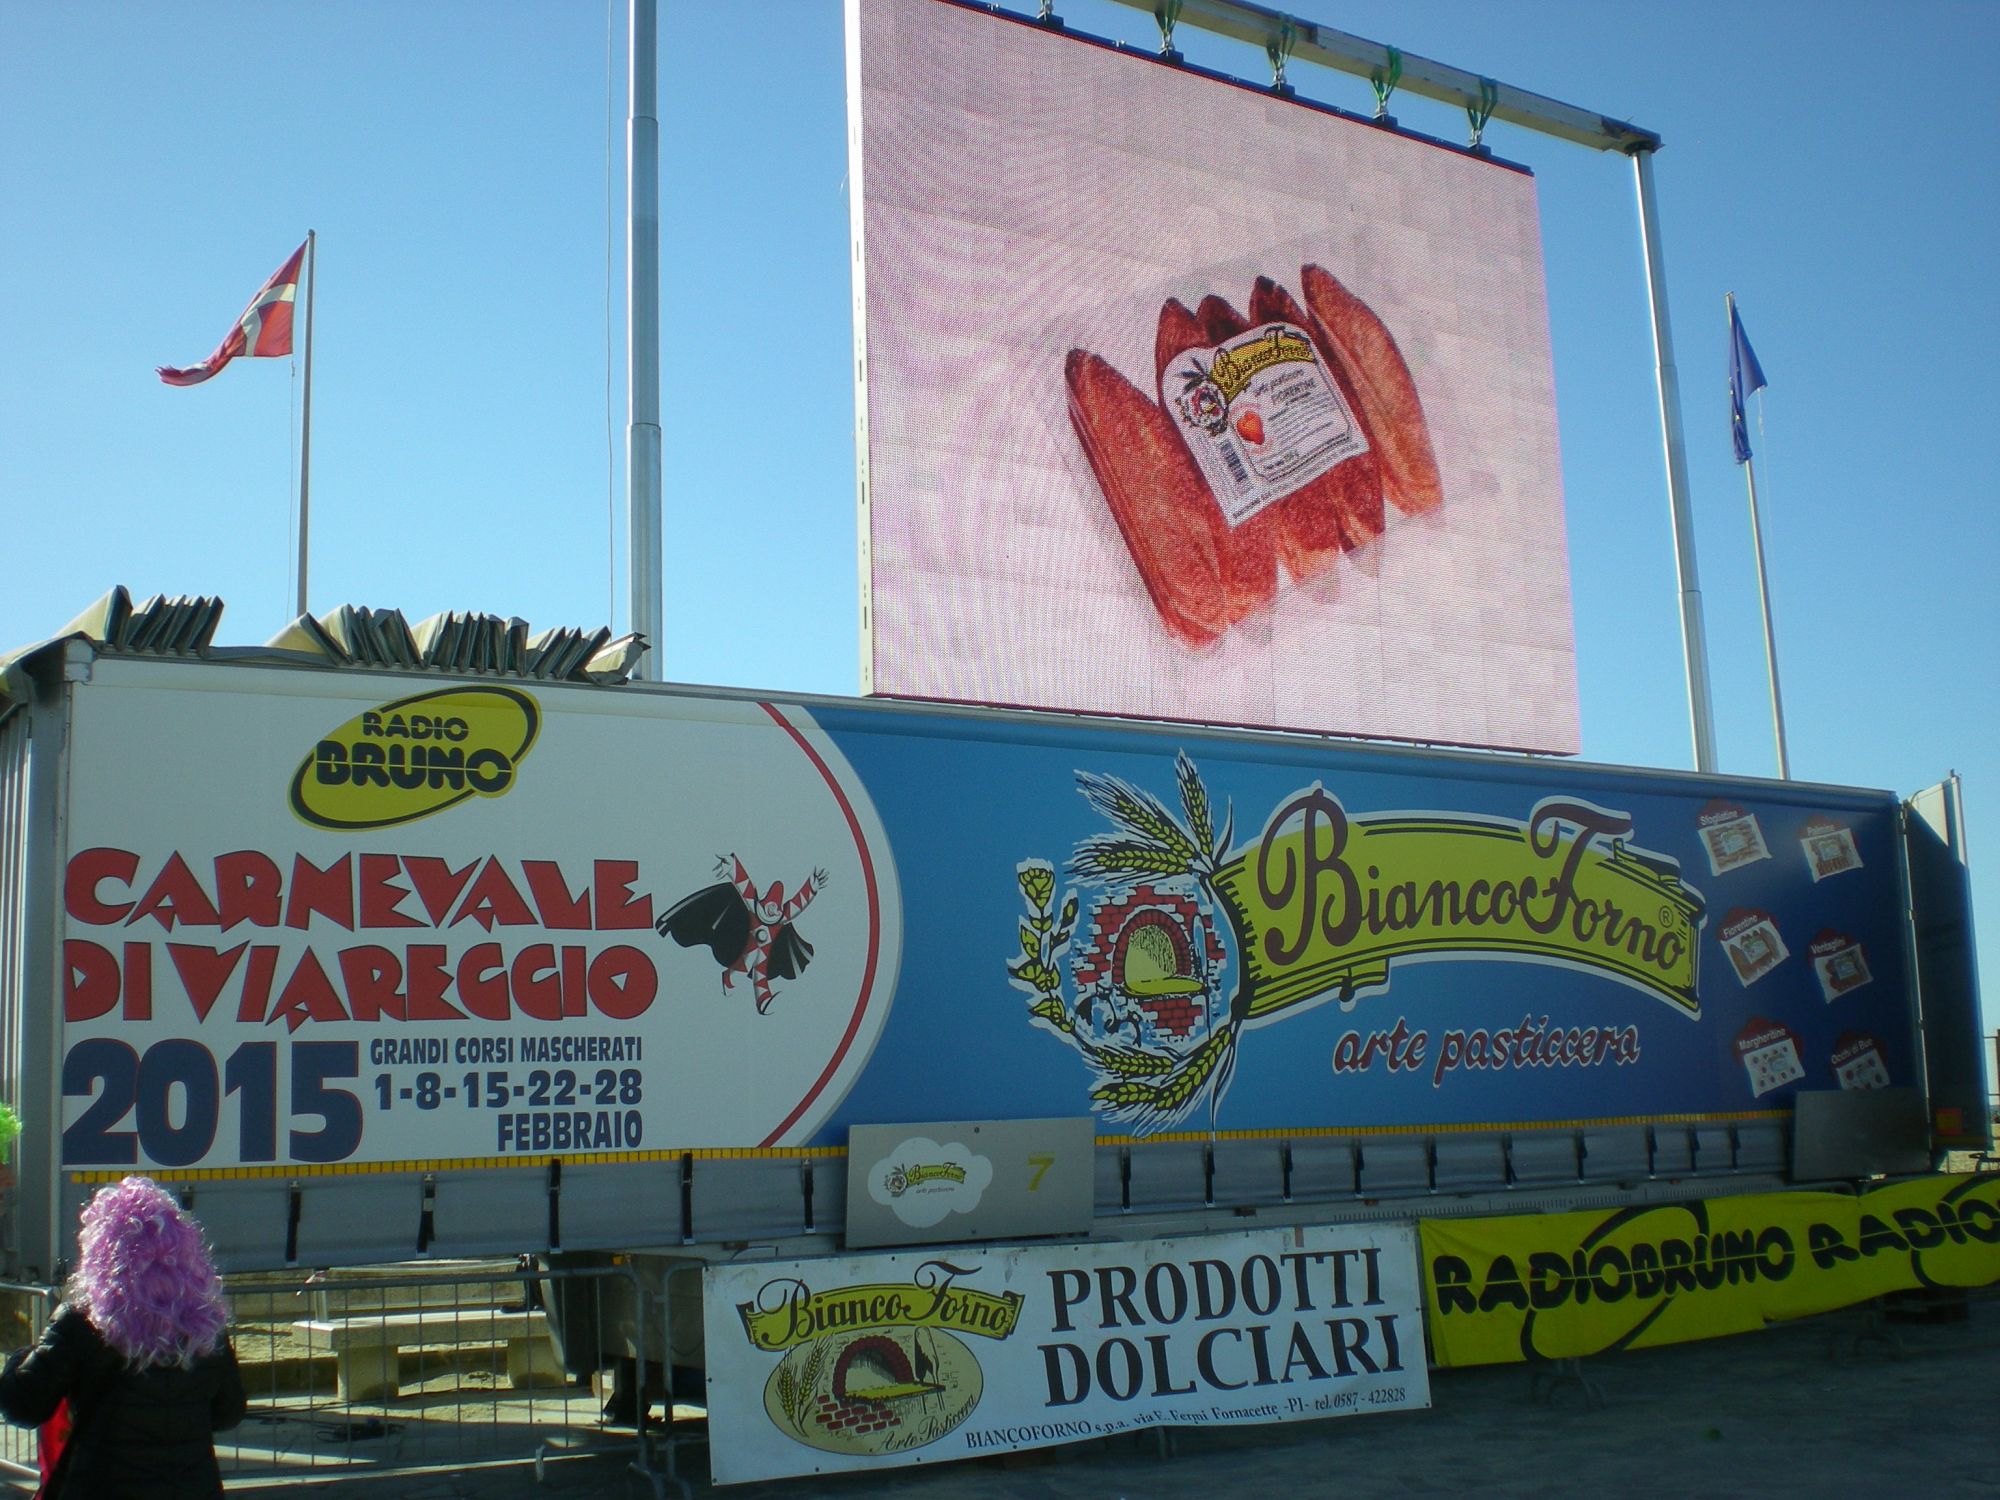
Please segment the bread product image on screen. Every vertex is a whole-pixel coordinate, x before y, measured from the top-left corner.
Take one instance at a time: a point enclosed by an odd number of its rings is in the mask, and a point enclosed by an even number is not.
[[[1228,619],[1234,624],[1270,602],[1276,592],[1278,520],[1268,509],[1232,527],[1225,522],[1221,538],[1223,578]],[[1206,348],[1209,342],[1202,320],[1177,299],[1169,299],[1162,308],[1156,334],[1156,393],[1178,443],[1186,440],[1172,417],[1173,405],[1167,386],[1168,366],[1187,351]],[[1195,475],[1200,487],[1191,499],[1219,513],[1219,508],[1197,466]]]
[[[1228,544],[1228,527],[1194,461],[1159,405],[1097,354],[1073,348],[1065,360],[1069,418],[1108,507],[1160,618],[1174,637],[1193,647],[1221,637],[1231,623],[1222,560]]]
[[[1323,267],[1308,263],[1301,271],[1303,297],[1315,338],[1351,377],[1360,417],[1380,459],[1383,483],[1388,500],[1408,515],[1430,511],[1442,504],[1442,485],[1423,408],[1410,369],[1393,335],[1373,311]]]
[[[1249,320],[1224,299],[1211,293],[1203,298],[1196,310],[1196,316],[1201,322],[1207,341],[1210,345],[1218,345],[1247,331],[1251,325]]]
[[[1328,567],[1340,550],[1352,550],[1380,535],[1384,528],[1383,486],[1375,442],[1360,407],[1353,379],[1336,352],[1312,330],[1311,320],[1286,288],[1262,276],[1253,286],[1249,318],[1252,327],[1279,321],[1307,331],[1314,339],[1314,347],[1370,446],[1368,452],[1351,456],[1279,503],[1280,553],[1290,574],[1300,581]]]

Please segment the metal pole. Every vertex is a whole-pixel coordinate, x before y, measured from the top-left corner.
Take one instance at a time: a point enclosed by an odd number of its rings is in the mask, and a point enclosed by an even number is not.
[[[659,133],[657,117],[657,0],[630,0],[627,219],[628,281],[628,561],[630,626],[652,649],[633,670],[632,677],[657,679],[662,610],[662,438],[659,423]]]
[[[300,476],[297,521],[297,572],[294,617],[308,613],[309,504],[310,445],[312,398],[313,310],[317,279],[316,232],[309,230],[306,257],[307,281]]]
[[[1786,733],[1777,668],[1773,615],[1770,600],[1754,474],[1754,460],[1746,460],[1744,466],[1747,486],[1754,551],[1757,567],[1760,597],[1774,725],[1778,772],[1780,779],[1790,779]]]
[[[1631,151],[1660,145],[1658,136],[1641,128],[1402,50],[1398,55],[1400,92],[1459,106],[1491,108],[1491,117],[1600,150]],[[1382,73],[1391,63],[1387,46],[1247,0],[1183,0],[1177,23],[1263,48],[1283,32],[1291,38],[1290,60],[1323,66],[1365,79]],[[1116,0],[1121,4],[1153,14],[1159,0]]]
[[[1709,673],[1692,525],[1677,373],[1673,358],[1663,258],[1652,177],[1652,149],[1633,151],[1656,361],[1662,428],[1676,558],[1695,768],[1699,772],[1713,772],[1716,759]]]
[[[1756,563],[1774,724],[1779,779],[1790,780],[1787,741],[1776,660],[1774,625],[1761,532],[1760,514],[1754,478],[1754,459],[1746,458],[1744,463],[1754,554]],[[1733,321],[1733,293],[1726,293],[1725,300]]]

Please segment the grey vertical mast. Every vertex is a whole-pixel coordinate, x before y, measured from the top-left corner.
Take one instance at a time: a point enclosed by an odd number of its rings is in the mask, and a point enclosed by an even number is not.
[[[1668,314],[1666,280],[1653,183],[1651,147],[1632,150],[1654,343],[1662,429],[1677,573],[1695,767],[1698,772],[1715,771],[1716,753],[1705,632],[1692,525],[1684,441],[1681,426],[1679,387]]]
[[[659,131],[657,117],[657,0],[630,0],[627,209],[628,333],[628,561],[630,629],[644,638],[650,648],[631,672],[634,678],[660,678],[662,591],[662,437],[659,421]]]

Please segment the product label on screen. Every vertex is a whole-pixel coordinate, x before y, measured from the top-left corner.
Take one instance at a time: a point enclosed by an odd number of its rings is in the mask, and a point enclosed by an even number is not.
[[[1274,322],[1210,349],[1185,353],[1170,366],[1165,379],[1183,435],[1198,462],[1226,519],[1235,526],[1315,479],[1345,459],[1367,451],[1369,445],[1340,394],[1319,363],[1309,335],[1302,329]]]
[[[1351,1226],[1115,1244],[973,1249],[715,1267],[704,1272],[710,1417],[717,1483],[935,1461],[1058,1444],[1156,1425],[1244,1425],[1429,1406],[1413,1230],[1408,1226]]]

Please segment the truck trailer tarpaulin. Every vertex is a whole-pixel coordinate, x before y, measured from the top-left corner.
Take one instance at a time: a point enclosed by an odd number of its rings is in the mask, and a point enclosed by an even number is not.
[[[1178,726],[844,700],[769,701],[738,692],[316,668],[261,650],[178,660],[107,652],[74,638],[42,649],[0,734],[8,796],[8,1031],[31,1171],[41,1159],[65,1203],[101,1176],[138,1169],[201,1187],[252,1183],[275,1195],[337,1177],[362,1208],[342,1231],[366,1238],[374,1209],[409,1222],[413,1173],[430,1199],[483,1175],[482,1225],[573,1248],[630,1245],[638,1214],[661,1238],[699,1238],[678,1179],[685,1159],[837,1164],[852,1123],[1094,1116],[1100,1143],[1230,1143],[1785,1120],[1799,1091],[1926,1087],[1901,804],[1894,794]],[[600,1193],[603,1224],[587,1228],[579,1168],[643,1167]],[[553,1162],[568,1194],[559,1223],[546,1177]],[[310,1257],[293,1207],[288,1257]],[[820,1222],[837,1212],[838,1188],[821,1185]]]

